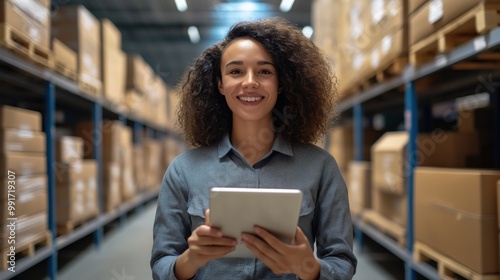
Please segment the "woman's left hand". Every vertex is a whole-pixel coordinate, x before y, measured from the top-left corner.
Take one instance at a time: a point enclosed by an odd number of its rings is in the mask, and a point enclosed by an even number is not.
[[[315,257],[307,238],[300,228],[297,227],[294,243],[290,245],[284,243],[267,231],[257,226],[253,229],[257,233],[258,237],[247,233],[242,233],[242,241],[255,255],[262,262],[276,274],[295,274],[301,279],[318,279],[321,266],[320,262]]]

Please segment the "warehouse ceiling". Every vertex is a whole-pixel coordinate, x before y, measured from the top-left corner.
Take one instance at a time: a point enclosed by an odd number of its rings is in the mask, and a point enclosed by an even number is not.
[[[122,34],[122,49],[128,53],[139,53],[167,83],[172,86],[176,84],[185,71],[202,52],[206,48],[221,40],[231,25],[241,20],[248,20],[279,16],[287,19],[301,28],[311,24],[311,0],[296,0],[289,12],[282,12],[280,8],[281,0],[252,1],[224,0],[187,0],[187,10],[181,13],[173,0],[52,0],[53,5],[63,2],[70,4],[82,4],[98,18],[108,18],[119,28]],[[188,29],[191,25],[198,28],[201,40],[197,43],[192,43],[188,35]]]

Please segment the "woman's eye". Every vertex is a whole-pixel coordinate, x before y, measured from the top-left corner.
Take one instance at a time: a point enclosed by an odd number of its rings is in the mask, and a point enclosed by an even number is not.
[[[236,74],[240,74],[241,72],[241,71],[237,69],[234,69],[230,71],[229,74],[233,74],[232,75]]]
[[[272,72],[270,70],[264,69],[259,72],[262,74],[271,74]]]

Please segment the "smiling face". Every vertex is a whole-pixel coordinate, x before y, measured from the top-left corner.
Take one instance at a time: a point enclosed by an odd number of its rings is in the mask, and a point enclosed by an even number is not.
[[[272,118],[272,110],[276,103],[278,92],[278,76],[271,57],[262,44],[255,40],[250,38],[241,38],[233,41],[226,47],[222,55],[221,62],[221,75],[222,79],[218,81],[218,86],[220,93],[224,95],[227,103],[233,114],[233,121],[259,121],[270,122]]]

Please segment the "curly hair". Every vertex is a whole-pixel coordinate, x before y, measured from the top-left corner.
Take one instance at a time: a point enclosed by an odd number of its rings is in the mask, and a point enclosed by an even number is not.
[[[277,70],[279,95],[273,111],[273,119],[275,130],[291,143],[313,143],[323,136],[332,123],[336,116],[334,110],[338,98],[337,81],[327,57],[307,38],[302,34],[301,30],[284,19],[274,18],[248,22],[241,22],[233,26],[221,42],[205,50],[184,76],[177,87],[177,91],[182,95],[177,113],[180,126],[184,132],[185,141],[194,146],[210,146],[219,141],[226,133],[230,133],[232,128],[232,114],[223,95],[219,92],[217,78],[221,79],[220,61],[224,50],[233,40],[244,37],[252,38],[261,43],[271,56]]]

